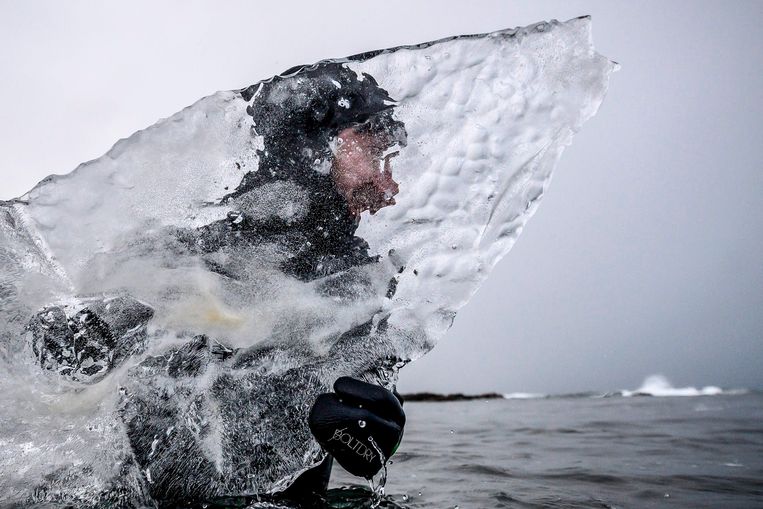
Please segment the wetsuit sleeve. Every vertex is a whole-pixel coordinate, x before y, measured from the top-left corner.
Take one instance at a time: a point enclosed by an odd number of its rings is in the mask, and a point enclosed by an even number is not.
[[[313,500],[325,494],[327,490],[330,479],[333,462],[333,458],[329,455],[319,465],[308,470],[298,477],[285,491],[281,493],[279,498],[292,501]]]

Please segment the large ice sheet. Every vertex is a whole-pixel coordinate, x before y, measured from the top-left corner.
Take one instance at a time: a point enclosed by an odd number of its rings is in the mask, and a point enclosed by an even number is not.
[[[299,67],[243,90],[216,93],[115,145],[107,154],[65,175],[48,177],[22,198],[0,203],[0,491],[0,502],[58,501],[139,503],[162,498],[200,498],[281,490],[300,472],[320,461],[323,454],[308,432],[305,417],[316,394],[326,390],[339,375],[350,375],[392,386],[399,367],[430,350],[499,259],[506,254],[536,208],[562,150],[602,102],[614,64],[593,50],[588,17],[375,52]]]

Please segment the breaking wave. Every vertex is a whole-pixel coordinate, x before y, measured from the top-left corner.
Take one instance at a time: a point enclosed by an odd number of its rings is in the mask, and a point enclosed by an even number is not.
[[[700,388],[690,386],[686,387],[674,387],[668,379],[664,375],[655,374],[647,377],[639,388],[633,391],[627,390],[620,391],[620,395],[624,397],[641,396],[670,397],[712,396],[726,394],[739,394],[749,392],[744,389],[723,389],[717,386],[707,386]]]

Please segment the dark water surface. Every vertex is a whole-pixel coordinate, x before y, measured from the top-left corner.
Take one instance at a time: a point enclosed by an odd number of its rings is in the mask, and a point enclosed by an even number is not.
[[[406,403],[408,422],[403,442],[390,467],[383,507],[434,508],[585,508],[594,507],[640,508],[663,507],[700,508],[763,508],[763,394],[754,394],[683,397],[554,398],[525,400],[497,400],[443,403]],[[367,494],[359,489],[330,492],[335,507],[362,507]],[[359,481],[335,466],[332,487],[357,485]]]

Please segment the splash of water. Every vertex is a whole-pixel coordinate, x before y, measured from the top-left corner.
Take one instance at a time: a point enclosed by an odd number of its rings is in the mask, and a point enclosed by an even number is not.
[[[378,481],[373,478],[369,480],[369,486],[373,494],[371,507],[375,509],[381,502],[385,493],[385,489],[388,473],[388,460],[374,440],[372,436],[369,436],[368,439],[374,449],[379,456],[382,464],[382,467],[380,471]]]

